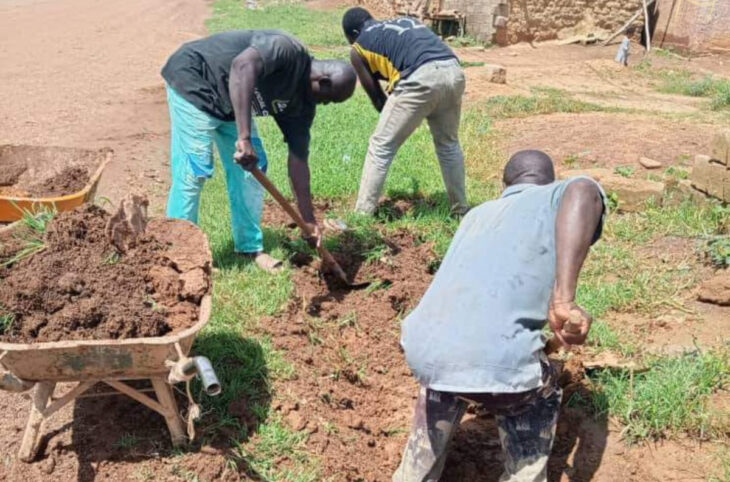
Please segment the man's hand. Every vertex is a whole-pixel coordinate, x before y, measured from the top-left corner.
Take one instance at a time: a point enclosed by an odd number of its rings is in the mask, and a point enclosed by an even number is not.
[[[245,169],[249,171],[256,167],[259,159],[252,144],[250,139],[239,139],[236,143],[236,151],[234,155],[235,161]]]
[[[584,310],[572,301],[551,301],[548,317],[550,326],[558,339],[567,347],[571,345],[580,345],[584,343],[586,339],[592,323],[592,317]]]
[[[302,233],[304,241],[305,239],[312,249],[317,249],[321,247],[322,243],[322,230],[319,225],[315,222],[316,223],[306,223],[309,233]]]

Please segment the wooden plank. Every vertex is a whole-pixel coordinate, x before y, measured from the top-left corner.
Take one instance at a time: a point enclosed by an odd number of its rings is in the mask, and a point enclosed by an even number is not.
[[[98,381],[86,381],[84,382],[80,382],[71,390],[61,397],[55,400],[43,410],[43,415],[46,419],[59,410],[64,406],[95,385]]]
[[[177,406],[171,386],[162,378],[153,378],[151,380],[159,402],[164,406],[168,413],[165,417],[166,422],[171,435],[173,446],[179,446],[185,444],[186,440],[185,432],[179,415]]]
[[[41,382],[37,386],[33,399],[24,434],[18,454],[19,459],[25,462],[31,462],[36,456],[42,423],[44,419],[43,413],[52,395],[56,385],[56,382]]]
[[[651,48],[651,37],[650,32],[649,17],[647,0],[642,0],[643,5],[644,17],[645,34],[646,40],[646,53],[650,52]]]
[[[103,380],[103,382],[139,402],[143,404],[167,418],[170,415],[167,408],[151,398],[139,392],[128,385],[122,382],[114,380]]]

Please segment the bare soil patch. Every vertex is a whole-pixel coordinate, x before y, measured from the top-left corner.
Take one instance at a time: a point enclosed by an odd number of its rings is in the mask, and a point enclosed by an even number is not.
[[[210,287],[209,268],[201,259],[205,256],[178,259],[181,252],[194,251],[196,246],[186,248],[190,235],[181,227],[171,231],[164,221],[152,223],[134,248],[120,255],[110,243],[105,231],[109,215],[97,206],[87,205],[74,211],[60,214],[51,222],[42,240],[45,246],[43,250],[0,270],[0,307],[14,318],[11,327],[0,339],[9,342],[26,343],[81,339],[117,339],[161,336],[193,325],[198,319],[198,303]]]
[[[507,145],[509,152],[530,148],[543,150],[551,156],[559,166],[578,167],[613,167],[619,165],[635,165],[639,171],[643,169],[638,162],[640,157],[647,157],[661,162],[666,166],[692,163],[695,154],[708,152],[714,130],[710,125],[674,121],[640,115],[597,113],[567,114],[561,113],[506,120],[496,125],[508,135]]]

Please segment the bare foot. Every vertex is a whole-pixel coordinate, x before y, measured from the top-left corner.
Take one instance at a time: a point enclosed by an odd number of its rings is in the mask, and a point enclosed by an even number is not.
[[[281,271],[283,267],[282,261],[275,258],[263,252],[259,252],[257,253],[242,253],[242,257],[243,256],[254,261],[258,267],[265,271],[269,273],[276,273]]]

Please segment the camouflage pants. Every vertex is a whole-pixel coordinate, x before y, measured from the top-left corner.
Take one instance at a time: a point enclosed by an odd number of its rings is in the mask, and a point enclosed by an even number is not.
[[[547,482],[547,463],[554,437],[562,393],[556,382],[556,377],[551,367],[544,365],[543,388],[516,394],[462,394],[441,392],[422,387],[419,392],[412,429],[403,456],[401,464],[393,476],[393,482],[427,482],[438,481],[444,468],[449,444],[469,403],[477,403],[495,415],[505,461],[505,470],[499,482]]]

